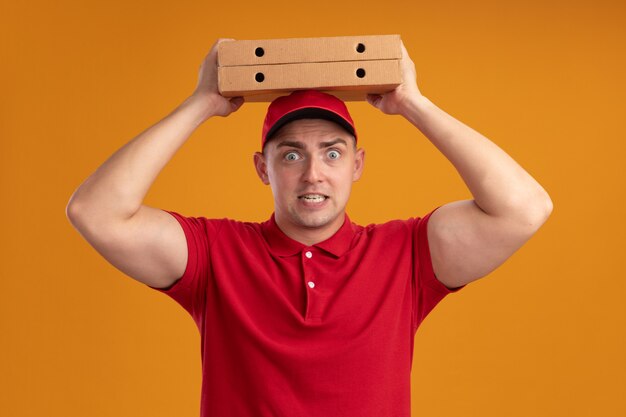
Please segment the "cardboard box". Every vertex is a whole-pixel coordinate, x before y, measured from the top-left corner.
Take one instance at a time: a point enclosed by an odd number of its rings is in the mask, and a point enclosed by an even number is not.
[[[218,89],[224,97],[244,96],[247,101],[270,101],[279,96],[301,89],[315,89],[333,94],[345,100],[364,100],[368,93],[377,94],[384,93],[392,90],[401,83],[401,43],[399,35],[384,35],[380,36],[364,36],[278,39],[270,40],[222,42],[218,47]]]
[[[370,35],[364,36],[277,39],[269,40],[243,40],[220,43],[218,47],[218,66],[266,65],[296,63],[374,60],[401,59],[401,41],[399,35]]]
[[[364,100],[368,93],[378,94],[393,90],[401,81],[401,72],[399,60],[379,60],[375,61],[357,61],[287,64],[248,66],[218,67],[219,91],[225,97],[245,96],[246,101],[267,101],[298,89],[317,89],[337,95],[341,91],[347,91],[351,93],[340,96],[345,100]]]

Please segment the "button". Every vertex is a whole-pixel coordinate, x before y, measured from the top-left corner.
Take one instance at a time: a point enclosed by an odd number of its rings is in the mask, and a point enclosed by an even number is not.
[[[315,283],[311,281],[310,282],[309,280],[308,285],[310,288],[314,288],[315,287]]]
[[[313,255],[311,251],[307,251],[306,253],[305,251],[305,256],[310,259],[310,257],[311,259]]]

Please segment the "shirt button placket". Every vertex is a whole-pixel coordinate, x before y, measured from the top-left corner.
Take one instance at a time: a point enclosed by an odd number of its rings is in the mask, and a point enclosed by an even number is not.
[[[310,250],[305,250],[303,253],[303,258],[302,258],[304,269],[306,284],[308,288],[307,293],[307,319],[316,321],[320,320],[318,310],[320,306],[316,305],[319,301],[317,299],[317,295],[315,291],[310,291],[315,289],[316,285],[314,281],[314,277],[311,276],[311,265],[310,261],[313,257],[313,252]]]
[[[310,259],[314,256],[313,255],[312,251],[308,250],[304,252],[304,256],[308,259]],[[315,287],[315,283],[312,281],[310,276],[309,276],[309,280],[307,283],[308,287],[312,289]],[[310,274],[306,274],[308,275]]]

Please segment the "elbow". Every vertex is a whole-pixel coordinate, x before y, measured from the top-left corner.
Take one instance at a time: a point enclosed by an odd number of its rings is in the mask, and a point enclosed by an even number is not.
[[[507,208],[504,212],[503,217],[506,217],[511,225],[515,224],[521,234],[528,235],[532,235],[545,223],[550,216],[553,210],[553,204],[552,200],[548,194],[541,186],[530,192],[525,193],[519,192],[512,194],[506,206]]]
[[[552,200],[546,191],[542,189],[538,195],[530,199],[524,206],[523,210],[525,214],[524,219],[525,225],[534,231],[536,231],[545,223],[552,213],[553,209],[553,204]]]
[[[70,198],[65,208],[65,214],[70,223],[77,229],[79,229],[83,223],[83,219],[84,219],[86,211],[86,207],[83,201],[77,198],[77,192],[74,192]]]
[[[80,211],[78,203],[74,200],[74,195],[72,195],[65,208],[65,214],[67,218],[72,225],[76,227],[77,224]]]
[[[548,194],[546,192],[545,211],[545,217],[546,221],[547,219],[551,214],[553,210],[553,204],[552,200]]]
[[[553,203],[551,198],[547,192],[542,188],[540,195],[537,199],[538,211],[542,220],[542,223],[546,221],[550,216],[553,210]]]

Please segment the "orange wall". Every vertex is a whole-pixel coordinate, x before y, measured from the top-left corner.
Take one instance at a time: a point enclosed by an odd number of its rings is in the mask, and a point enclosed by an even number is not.
[[[199,336],[191,319],[174,301],[124,276],[96,253],[69,224],[63,210],[73,190],[118,148],[171,111],[193,91],[200,62],[217,37],[246,39],[400,33],[416,65],[421,91],[443,109],[492,139],[532,174],[549,192],[556,207],[547,225],[497,271],[444,300],[426,320],[417,335],[413,376],[413,416],[625,416],[626,287],[622,265],[625,233],[624,188],[625,6],[618,1],[409,1],[384,3],[320,1],[298,10],[296,1],[224,2],[213,9],[208,1],[4,2],[0,8],[1,76],[0,122],[1,249],[0,332],[0,416],[198,416],[200,381]],[[210,120],[200,128],[160,175],[146,199],[146,204],[190,214],[264,221],[272,211],[271,193],[255,177],[251,158],[258,145],[265,104],[247,104],[230,118]],[[352,219],[363,224],[424,214],[436,206],[471,196],[452,167],[405,119],[384,115],[365,103],[351,103],[351,109],[368,156],[364,177],[355,187],[349,209]]]

